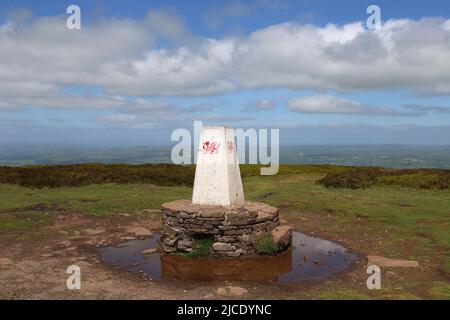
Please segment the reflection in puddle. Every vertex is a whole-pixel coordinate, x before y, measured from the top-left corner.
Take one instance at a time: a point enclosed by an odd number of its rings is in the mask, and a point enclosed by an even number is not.
[[[342,271],[351,266],[356,257],[343,247],[328,241],[306,235],[298,232],[293,233],[292,249],[274,257],[265,257],[261,256],[235,259],[201,258],[196,259],[179,256],[162,255],[155,253],[147,255],[141,252],[147,249],[159,247],[159,236],[146,240],[137,240],[128,242],[120,247],[108,247],[100,249],[104,262],[132,271],[141,272],[154,279],[170,279],[204,281],[223,280],[250,281],[274,281],[280,283],[288,283],[300,280],[307,280],[321,278]]]

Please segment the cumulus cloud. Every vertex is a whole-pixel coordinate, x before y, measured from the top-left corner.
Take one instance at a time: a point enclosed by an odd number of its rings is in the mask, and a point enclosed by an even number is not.
[[[102,83],[106,75],[104,70],[105,64],[112,60],[117,61],[132,56],[152,45],[153,35],[146,29],[144,24],[129,20],[116,20],[110,19],[91,26],[83,26],[83,31],[68,30],[65,26],[65,16],[56,17],[40,17],[27,24],[15,23],[8,23],[6,27],[0,29],[0,96],[5,97],[41,96],[51,94],[55,94],[60,86],[69,85]]]
[[[385,114],[387,110],[383,112],[377,108],[372,108],[364,105],[356,101],[341,98],[328,95],[317,95],[313,96],[308,96],[289,99],[287,106],[290,110],[295,112],[311,114],[323,114],[368,115],[378,115]],[[392,111],[387,113],[392,114]]]
[[[239,79],[244,85],[256,88],[270,86],[300,89],[351,91],[407,88],[413,91],[431,94],[450,94],[450,88],[450,50],[449,31],[443,28],[446,21],[441,19],[423,19],[418,21],[410,20],[391,20],[385,23],[381,29],[376,31],[365,30],[361,23],[347,24],[339,27],[331,24],[323,28],[287,23],[256,31],[243,41],[237,50]]]
[[[81,30],[66,30],[64,16],[31,18],[26,14],[19,14],[15,21],[9,21],[0,26],[0,97],[11,101],[2,104],[21,103],[20,99],[27,97],[26,104],[54,104],[51,100],[60,95],[63,86],[90,85],[102,87],[109,96],[199,96],[216,95],[244,88],[289,88],[301,90],[334,91],[338,92],[405,89],[415,93],[433,95],[450,95],[450,22],[441,18],[414,20],[389,20],[377,31],[366,30],[361,23],[351,23],[340,26],[332,24],[322,27],[292,23],[283,23],[258,30],[242,38],[208,39],[197,37],[195,44],[188,42],[181,46],[169,48],[154,48],[154,37],[163,36],[180,40],[186,33],[184,25],[178,17],[170,12],[157,11],[149,14],[150,20],[168,24],[175,22],[172,29],[167,29],[165,35],[146,19],[139,21],[127,19],[105,19],[91,25],[85,24]],[[347,104],[345,109],[356,108],[353,104]],[[27,23],[20,23],[21,19],[27,19]]]
[[[410,110],[404,111],[398,111],[392,108],[365,105],[357,101],[328,95],[316,95],[312,96],[308,96],[293,98],[288,101],[287,105],[289,110],[296,112],[308,114],[328,114],[353,115],[376,116],[416,116],[424,114],[424,110],[421,110],[413,108],[407,108]]]
[[[205,96],[218,94],[234,90],[236,85],[231,81],[232,67],[233,42],[228,40],[219,41],[213,40],[205,40],[195,51],[183,46],[176,50],[151,50],[138,59],[125,61],[114,61],[104,65],[103,73],[111,75],[106,79],[101,79],[102,83],[97,83],[106,87],[108,91],[116,93],[123,93],[131,95],[178,95]]]
[[[104,108],[98,111],[105,111],[108,109],[114,109],[115,113],[102,114],[91,118],[91,121],[109,125],[133,128],[137,128],[160,127],[169,125],[173,127],[186,125],[186,123],[191,123],[196,120],[201,120],[214,123],[221,122],[239,122],[253,119],[248,117],[232,116],[217,114],[213,114],[207,113],[215,109],[214,105],[204,104],[197,104],[186,107],[182,107],[162,101],[158,101],[145,99],[128,99],[120,98],[124,102],[119,108]]]
[[[70,109],[105,109],[120,108],[126,106],[128,102],[120,98],[109,96],[84,96],[64,94],[54,94],[56,95],[41,96],[17,98],[5,99],[3,102],[4,106],[8,106],[10,108],[34,107],[47,108]]]

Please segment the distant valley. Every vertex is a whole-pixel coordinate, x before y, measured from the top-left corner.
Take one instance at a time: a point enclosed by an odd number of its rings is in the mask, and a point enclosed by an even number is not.
[[[280,162],[286,164],[327,164],[357,166],[369,166],[395,168],[450,168],[450,146],[421,146],[399,145],[347,145],[345,146],[284,146],[280,148]],[[0,165],[9,166],[56,164],[90,163],[94,162],[103,163],[124,163],[131,164],[154,163],[170,163],[171,146],[152,147],[148,146],[136,147],[99,147],[77,146],[31,146],[0,146]]]

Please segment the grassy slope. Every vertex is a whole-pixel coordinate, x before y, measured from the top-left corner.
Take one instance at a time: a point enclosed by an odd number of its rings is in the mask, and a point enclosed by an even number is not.
[[[450,240],[450,190],[422,190],[394,187],[373,187],[359,190],[326,188],[314,182],[322,175],[314,174],[300,174],[298,175],[267,177],[252,177],[245,180],[246,195],[249,199],[263,201],[280,208],[284,218],[301,230],[305,222],[299,216],[301,212],[308,212],[313,215],[333,217],[332,223],[315,226],[324,233],[352,244],[352,248],[362,252],[382,255],[393,258],[421,260],[424,272],[433,272],[438,269],[450,274],[450,260],[449,256]],[[450,298],[450,284],[440,281],[426,283],[431,297]],[[347,297],[360,298],[365,296],[359,292],[345,289],[337,291],[333,289],[328,292],[317,292],[323,298]],[[391,290],[387,289],[383,298],[390,298]],[[396,298],[412,298],[412,296],[397,296]]]
[[[300,212],[305,212],[318,218],[332,216],[334,222],[316,226],[336,239],[343,239],[358,251],[408,259],[416,259],[425,263],[424,272],[440,269],[448,275],[450,271],[449,253],[450,243],[449,221],[450,205],[450,190],[422,190],[392,186],[375,186],[364,189],[341,189],[325,188],[315,182],[324,175],[316,168],[297,166],[293,168],[283,168],[280,175],[266,177],[253,175],[254,168],[244,170],[244,184],[247,200],[262,201],[280,208],[283,217],[300,229],[306,224],[300,217]],[[131,212],[146,208],[158,208],[164,202],[174,199],[191,197],[192,188],[184,186],[156,186],[148,184],[107,184],[75,187],[31,189],[24,187],[0,184],[0,231],[13,230],[41,226],[51,221],[44,211],[35,210],[30,207],[41,204],[52,205],[99,216],[124,212]],[[315,293],[318,298],[369,298],[375,296],[367,294],[367,290],[344,287],[331,290],[321,289]],[[450,285],[441,279],[434,279],[428,283],[423,283],[424,289],[430,297],[440,297],[449,298]],[[386,288],[378,297],[413,298],[415,288],[411,287],[410,294],[392,296],[391,288]]]

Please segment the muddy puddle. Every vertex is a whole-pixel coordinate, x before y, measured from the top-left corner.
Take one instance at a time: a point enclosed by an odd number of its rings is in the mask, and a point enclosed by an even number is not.
[[[235,259],[193,258],[155,253],[143,254],[142,251],[153,248],[159,248],[159,234],[148,240],[138,240],[126,242],[119,247],[107,247],[99,249],[104,262],[130,271],[144,273],[149,277],[155,279],[209,281],[219,280],[240,281],[269,281],[285,284],[303,280],[312,280],[334,275],[350,267],[356,258],[356,256],[343,247],[332,242],[300,233],[295,231],[293,234],[292,249],[274,257],[267,257],[263,256]]]

